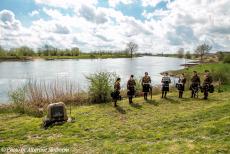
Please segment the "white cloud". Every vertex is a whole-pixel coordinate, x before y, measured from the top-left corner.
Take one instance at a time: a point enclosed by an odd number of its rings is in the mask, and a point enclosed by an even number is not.
[[[135,2],[135,0],[108,0],[109,4],[111,7],[115,7],[119,4],[122,3],[120,4],[125,4],[126,5],[131,4]]]
[[[106,14],[103,12],[99,10],[96,10],[96,8],[87,6],[86,5],[82,5],[82,6],[79,10],[79,15],[87,20],[91,22],[94,22],[98,24],[102,24],[106,22],[107,22]]]
[[[0,12],[0,16],[1,26],[6,29],[13,30],[19,30],[21,26],[21,22],[20,21],[15,19],[15,17],[14,13],[8,10],[3,10]]]
[[[31,17],[39,15],[39,11],[38,10],[34,10],[28,14],[30,15],[28,16],[32,16]]]
[[[54,9],[43,8],[44,13],[45,13],[49,16],[55,19],[61,18],[63,16],[58,10]]]
[[[206,0],[176,0],[168,3],[166,9],[156,9],[151,12],[144,11],[142,15],[147,19],[142,21],[130,16],[126,16],[119,10],[112,7],[106,8],[97,6],[97,0],[93,0],[77,1],[72,0],[68,1],[61,0],[57,1],[49,0],[36,0],[37,4],[42,4],[43,8],[42,11],[50,17],[49,20],[43,18],[34,20],[29,28],[25,28],[15,16],[13,12],[8,10],[4,10],[0,12],[0,23],[3,34],[2,38],[6,41],[0,42],[11,47],[25,44],[35,48],[40,47],[46,43],[61,48],[79,47],[82,51],[88,51],[106,49],[118,50],[125,48],[125,44],[130,41],[135,41],[139,46],[140,52],[148,52],[177,51],[177,49],[183,47],[187,50],[193,50],[198,43],[203,42],[208,42],[217,50],[221,49],[226,50],[230,50],[230,12],[228,8],[230,8],[230,0],[214,0],[210,1]],[[152,1],[150,0],[143,0],[142,4],[146,6],[156,6],[161,0]],[[64,14],[59,8],[71,10],[73,14]],[[116,1],[114,6],[120,3],[128,4],[132,1]]]
[[[155,6],[161,2],[166,2],[171,0],[142,0],[142,4],[144,7],[149,6],[155,7]]]
[[[169,16],[170,11],[161,9],[157,9],[159,10],[155,10],[154,12],[150,12],[150,13],[145,10],[144,10],[142,14],[145,18],[149,20],[149,19],[156,18],[162,19],[163,18],[167,16],[168,14]]]

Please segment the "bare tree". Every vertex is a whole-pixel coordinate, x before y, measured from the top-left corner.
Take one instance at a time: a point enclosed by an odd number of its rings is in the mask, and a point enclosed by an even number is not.
[[[129,42],[127,45],[127,49],[126,49],[130,54],[132,59],[134,53],[138,50],[138,45],[134,42]]]
[[[212,48],[213,47],[209,45],[205,43],[204,44],[198,45],[195,51],[195,53],[199,56],[200,56],[201,63],[203,60],[203,56],[207,54],[208,52],[209,54],[209,52]]]
[[[184,56],[184,48],[180,48],[177,52],[178,56],[178,58],[183,58]]]

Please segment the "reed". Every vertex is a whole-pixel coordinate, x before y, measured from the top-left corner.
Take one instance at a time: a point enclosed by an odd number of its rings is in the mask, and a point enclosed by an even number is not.
[[[31,81],[27,82],[24,86],[11,91],[9,94],[9,96],[16,112],[30,114],[37,116],[39,116],[43,115],[43,112],[47,105],[53,102],[63,102],[67,105],[71,104],[76,105],[80,105],[85,104],[88,102],[88,98],[87,94],[79,89],[77,85],[72,82],[68,81],[54,80],[56,81],[51,82],[47,82],[35,80],[29,80]]]

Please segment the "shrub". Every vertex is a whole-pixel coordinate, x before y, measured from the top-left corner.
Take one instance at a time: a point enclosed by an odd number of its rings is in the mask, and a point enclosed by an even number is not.
[[[225,56],[223,52],[218,52],[217,57],[218,55],[218,60],[221,61],[223,61]]]
[[[116,74],[112,73],[104,72],[100,72],[98,73],[92,74],[86,77],[88,80],[90,84],[89,85],[89,97],[91,102],[94,103],[102,103],[106,102],[111,101],[111,95],[110,97],[111,92],[113,89],[113,83],[114,83],[116,78]]]
[[[25,106],[26,96],[25,97],[26,92],[25,89],[27,88],[23,87],[22,88],[18,88],[15,90],[11,92],[9,92],[9,95],[11,102],[12,100],[14,111],[18,111],[16,112],[20,113],[24,114],[26,111],[26,104]]]
[[[230,54],[227,54],[225,57],[223,62],[226,63],[230,63]]]
[[[216,81],[220,82],[222,84],[229,84],[230,82],[230,71],[227,66],[223,66],[218,69],[210,71],[212,72],[213,80]]]

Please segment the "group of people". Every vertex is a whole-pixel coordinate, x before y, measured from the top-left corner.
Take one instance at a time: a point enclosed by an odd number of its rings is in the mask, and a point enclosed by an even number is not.
[[[194,74],[191,80],[191,84],[189,89],[191,90],[191,98],[192,98],[198,97],[198,93],[200,89],[204,94],[204,99],[208,98],[209,91],[211,94],[214,90],[214,88],[212,84],[213,81],[211,75],[210,75],[208,70],[205,70],[205,75],[203,84],[201,87],[201,81],[196,71],[194,71]],[[151,79],[147,72],[145,72],[145,74],[141,81],[142,89],[142,91],[144,95],[144,100],[148,100],[148,94],[152,89],[151,83]],[[134,102],[132,100],[135,95],[135,92],[136,82],[133,75],[132,74],[127,82],[127,94],[129,101],[130,105]],[[161,91],[162,89],[162,94],[161,98],[166,98],[169,91],[169,86],[171,82],[170,76],[166,71],[164,74],[161,81],[162,85]],[[121,78],[117,78],[115,83],[114,86],[114,91],[112,95],[114,101],[114,105],[116,108],[117,104],[117,101],[121,98],[120,95],[121,86],[120,85]],[[179,93],[179,98],[182,98],[185,90],[185,85],[187,80],[184,73],[182,73],[176,85],[177,88]]]

